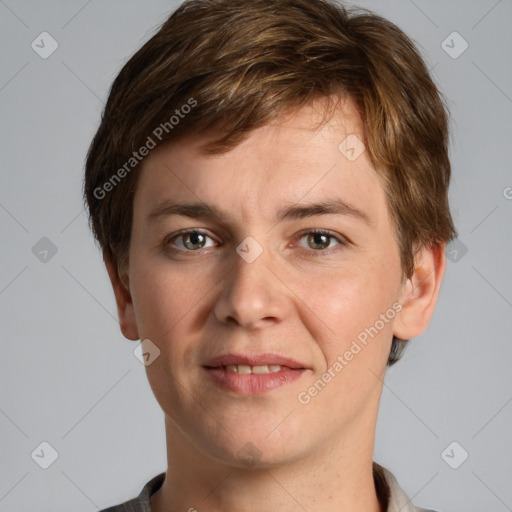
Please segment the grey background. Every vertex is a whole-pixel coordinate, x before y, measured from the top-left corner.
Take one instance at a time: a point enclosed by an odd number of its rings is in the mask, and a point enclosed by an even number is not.
[[[102,261],[88,228],[81,201],[82,173],[85,153],[96,129],[109,86],[122,65],[154,32],[178,3],[159,1],[72,1],[0,0],[1,227],[0,306],[2,324],[0,408],[0,512],[94,510],[132,498],[152,476],[166,469],[164,418],[147,382],[143,365],[132,354],[139,342],[126,341],[119,331],[114,299]],[[444,511],[512,511],[512,349],[510,323],[512,308],[512,198],[512,67],[512,0],[446,1],[395,0],[358,2],[397,23],[419,44],[434,76],[450,103],[453,130],[451,152],[454,175],[450,196],[460,242],[451,255],[437,310],[427,333],[411,342],[402,361],[388,372],[383,393],[374,458],[391,470],[415,504]],[[30,46],[42,31],[48,31],[60,46],[48,59],[42,59]],[[458,469],[451,469],[440,454],[455,440],[470,456]],[[30,455],[45,440],[58,452],[58,459],[45,471]],[[470,44],[467,50],[455,60],[440,45],[455,30]],[[34,247],[45,236],[58,250],[41,262],[45,241]],[[461,461],[461,447],[449,452],[451,464]]]

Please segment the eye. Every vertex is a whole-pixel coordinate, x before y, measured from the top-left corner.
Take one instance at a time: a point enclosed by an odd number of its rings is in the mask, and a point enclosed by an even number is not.
[[[171,246],[171,249],[177,252],[194,252],[211,247],[215,247],[216,243],[206,232],[195,229],[190,229],[176,234],[170,235],[164,242],[164,246]],[[343,246],[347,245],[347,241],[340,235],[335,234],[327,230],[317,229],[312,229],[300,235],[298,245],[312,252],[321,253],[329,252],[326,250],[338,246]],[[305,239],[305,244],[301,243]]]
[[[299,241],[305,239],[307,245],[305,246],[299,243],[300,246],[319,252],[325,251],[327,249],[340,245],[346,245],[347,243],[342,237],[326,230],[318,229],[314,229],[302,234],[299,239]],[[331,242],[335,242],[334,246]]]
[[[167,239],[164,245],[172,245],[180,250],[190,252],[214,246],[216,244],[205,232],[197,230],[190,230],[188,231],[184,231]],[[212,242],[208,244],[208,238]]]

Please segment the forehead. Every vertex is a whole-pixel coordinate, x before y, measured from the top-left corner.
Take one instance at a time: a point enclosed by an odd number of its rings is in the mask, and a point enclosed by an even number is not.
[[[236,212],[238,218],[248,222],[258,218],[274,219],[276,210],[282,210],[283,206],[300,202],[311,203],[327,200],[338,199],[363,211],[375,222],[387,214],[382,181],[373,168],[363,142],[361,123],[353,104],[347,100],[340,104],[328,122],[321,125],[323,118],[322,105],[311,104],[292,114],[284,115],[250,133],[246,139],[229,151],[220,155],[206,155],[201,151],[201,147],[219,134],[191,135],[153,150],[143,163],[135,198],[135,210],[148,218],[157,205],[171,201],[215,204],[219,210]]]

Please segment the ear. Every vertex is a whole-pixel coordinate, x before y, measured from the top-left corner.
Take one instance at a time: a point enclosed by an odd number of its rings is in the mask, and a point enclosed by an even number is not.
[[[446,265],[445,248],[446,244],[442,243],[436,246],[420,249],[415,258],[415,268],[412,276],[404,283],[399,300],[403,307],[395,318],[393,334],[399,339],[406,340],[416,337],[423,333],[427,328],[433,314],[438,297]]]
[[[104,256],[105,263],[113,289],[115,296],[121,332],[128,340],[138,340],[139,336],[132,299],[129,289],[128,278],[126,278],[127,284],[124,284],[118,274],[117,266],[109,256]]]

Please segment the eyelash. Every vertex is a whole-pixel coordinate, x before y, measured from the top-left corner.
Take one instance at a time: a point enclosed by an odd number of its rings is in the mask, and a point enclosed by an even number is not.
[[[334,247],[328,247],[324,249],[304,249],[316,256],[324,256],[330,254],[337,247],[343,247],[348,245],[348,240],[344,237],[328,230],[315,228],[315,229],[306,230],[297,236],[297,240],[301,240],[305,236],[312,234],[321,234],[336,240],[339,244]],[[203,235],[213,240],[213,238],[206,232],[199,229],[191,228],[169,236],[164,240],[163,244],[165,248],[169,247],[174,253],[182,254],[191,253],[197,253],[201,252],[201,249],[193,250],[181,249],[172,246],[171,242],[187,234],[196,233]]]

